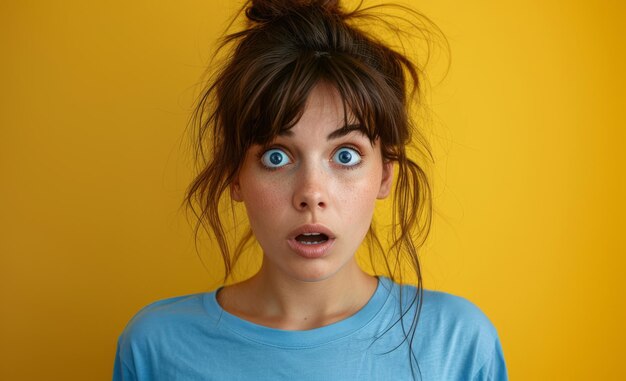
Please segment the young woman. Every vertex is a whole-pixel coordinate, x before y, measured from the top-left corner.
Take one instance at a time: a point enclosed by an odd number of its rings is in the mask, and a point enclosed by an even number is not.
[[[420,73],[409,59],[354,26],[357,20],[367,20],[365,10],[345,11],[334,0],[252,0],[245,5],[248,28],[226,37],[224,45],[233,49],[198,103],[199,149],[211,151],[205,166],[191,185],[186,200],[217,239],[228,277],[246,243],[255,238],[263,251],[261,269],[249,279],[208,292],[159,301],[142,309],[130,322],[119,340],[113,380],[507,380],[501,345],[494,327],[480,310],[462,297],[423,289],[417,250],[430,225],[430,188],[423,168],[407,157],[406,148],[415,136],[408,108],[419,93]],[[233,250],[222,225],[222,201],[244,203],[251,230]],[[376,200],[393,196],[391,241],[385,250],[371,225]],[[366,240],[375,263],[378,255],[387,266],[384,271],[372,276],[358,266],[354,253]],[[399,284],[407,262],[413,269],[418,285]]]

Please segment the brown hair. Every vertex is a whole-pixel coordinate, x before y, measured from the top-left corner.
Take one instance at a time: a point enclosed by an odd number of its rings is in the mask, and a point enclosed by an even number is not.
[[[423,288],[418,250],[428,235],[432,216],[431,188],[424,169],[407,156],[407,146],[413,142],[425,158],[432,158],[427,142],[415,127],[409,111],[412,104],[420,104],[421,72],[411,59],[356,27],[357,22],[383,18],[372,13],[379,7],[363,8],[361,4],[354,10],[348,12],[340,8],[337,0],[248,0],[244,6],[248,26],[244,30],[224,36],[220,51],[228,51],[226,61],[219,66],[197,104],[192,120],[195,127],[196,157],[202,167],[187,191],[185,203],[197,216],[196,234],[201,226],[215,237],[223,259],[225,283],[230,275],[245,246],[253,237],[249,230],[232,250],[223,224],[221,204],[229,202],[227,189],[239,170],[248,148],[253,144],[266,145],[282,131],[292,128],[301,116],[309,93],[318,82],[324,81],[335,86],[344,103],[344,111],[348,110],[365,130],[370,140],[380,139],[383,160],[397,162],[398,173],[393,196],[393,207],[388,253],[370,225],[367,242],[373,268],[375,255],[382,255],[387,268],[375,272],[401,282],[403,264],[409,263],[417,280],[417,291],[403,315],[412,307],[418,309],[406,336],[410,346],[421,308]],[[395,5],[419,22],[411,24],[421,31],[425,25],[436,26],[416,11]],[[385,21],[384,25],[394,30],[393,24]]]

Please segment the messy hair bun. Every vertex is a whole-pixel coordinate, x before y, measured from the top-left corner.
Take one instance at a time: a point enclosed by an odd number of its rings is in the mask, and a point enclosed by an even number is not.
[[[284,15],[285,13],[293,11],[298,8],[315,7],[330,12],[339,12],[339,0],[298,0],[294,1],[284,0],[252,0],[246,9],[245,14],[250,21],[262,23],[271,21]]]

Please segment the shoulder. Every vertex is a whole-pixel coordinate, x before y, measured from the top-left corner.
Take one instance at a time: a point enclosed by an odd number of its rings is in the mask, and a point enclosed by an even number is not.
[[[478,306],[464,297],[441,291],[437,291],[423,288],[421,298],[421,306],[418,306],[418,289],[414,285],[400,284],[387,280],[386,285],[393,299],[401,305],[404,311],[412,309],[420,308],[420,324],[426,324],[449,328],[454,327],[461,327],[488,335],[497,336],[496,329],[487,316]]]
[[[195,294],[180,296],[159,300],[151,303],[139,310],[131,320],[130,323],[145,322],[143,323],[151,322],[154,320],[160,320],[158,321],[176,319],[189,315],[193,315],[203,311],[203,298],[204,294],[198,293],[200,294]]]
[[[150,341],[158,340],[162,336],[166,335],[170,332],[177,331],[190,328],[190,322],[206,319],[208,316],[205,311],[203,304],[204,294],[200,293],[163,299],[149,304],[138,311],[127,324],[119,339],[120,347],[135,346],[145,344]]]
[[[485,313],[475,304],[464,297],[441,291],[428,290],[424,290],[423,303],[422,309],[424,314],[439,321],[453,326],[460,325],[466,328],[474,327],[472,328],[488,335],[497,336],[495,327]]]
[[[118,343],[114,369],[114,380],[131,379],[157,379],[157,374],[176,368],[176,356],[172,357],[173,352],[179,355],[194,348],[193,343],[198,340],[213,332],[213,323],[216,319],[210,316],[205,307],[206,293],[199,293],[160,300],[149,304],[138,311],[127,324],[119,338]]]
[[[496,327],[483,311],[475,304],[466,298],[445,292],[425,290],[422,314],[420,324],[423,324],[422,328],[434,333],[434,344],[438,345],[441,352],[448,351],[453,354],[459,374],[458,378],[477,380],[507,380],[507,372],[499,336]]]
[[[506,369],[500,341],[496,327],[484,312],[474,303],[464,297],[446,292],[424,289],[422,295],[422,302],[415,334],[418,339],[413,341],[416,352],[421,353],[428,353],[438,363],[454,364],[453,368],[458,374],[452,375],[450,369],[438,374],[444,379],[495,379],[499,380],[506,379]],[[410,305],[418,289],[411,285],[400,285],[396,284],[393,288],[391,293],[402,300],[403,310],[413,312],[407,314],[409,321],[414,317],[414,313],[417,309],[417,304]],[[477,377],[486,372],[490,372],[487,378]]]
[[[460,330],[465,334],[481,335],[493,339],[497,338],[497,332],[495,327],[487,316],[476,304],[465,298],[451,293],[427,289],[422,289],[421,304],[419,315],[420,325],[429,325],[429,328],[435,328],[455,331]],[[403,311],[409,311],[416,310],[418,306],[417,301],[418,293],[417,286],[388,282],[391,286],[391,294],[397,303],[400,299]]]

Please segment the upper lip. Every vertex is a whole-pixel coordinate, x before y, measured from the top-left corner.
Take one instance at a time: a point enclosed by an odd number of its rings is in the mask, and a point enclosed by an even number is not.
[[[321,224],[306,224],[297,228],[289,233],[289,239],[295,239],[298,235],[306,233],[321,233],[326,235],[330,239],[335,238],[333,232],[328,228]]]

